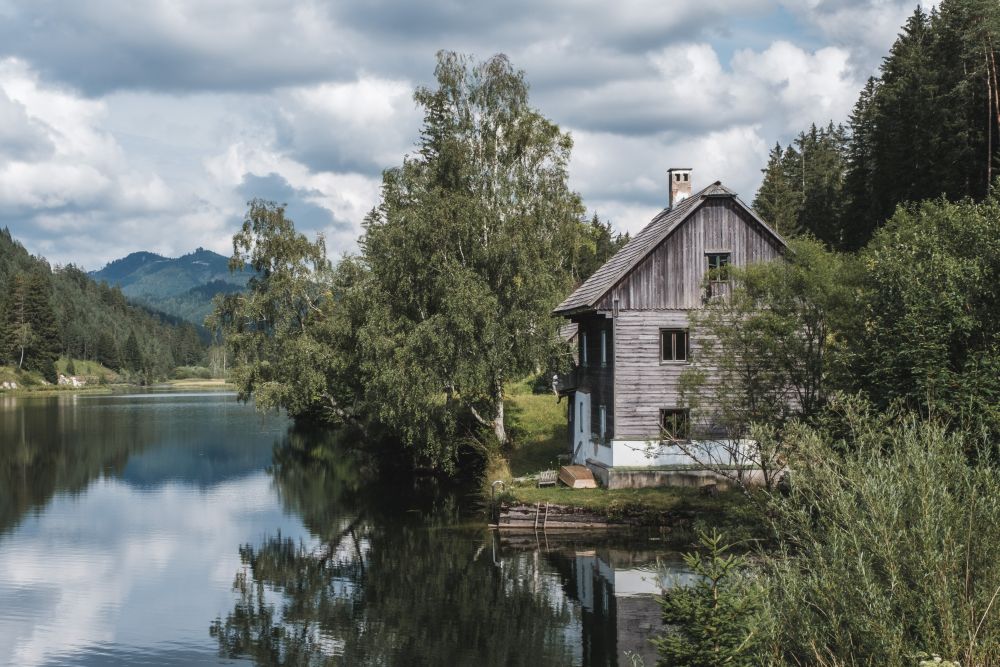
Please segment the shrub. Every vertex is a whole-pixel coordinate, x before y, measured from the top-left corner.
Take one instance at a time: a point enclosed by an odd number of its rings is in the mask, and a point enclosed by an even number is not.
[[[874,414],[857,405],[847,405],[842,414],[845,435],[838,439],[814,428],[792,428],[795,441],[792,483],[787,497],[773,496],[770,504],[780,547],[765,568],[767,612],[773,632],[765,647],[768,660],[789,664],[912,665],[927,653],[968,665],[1000,664],[1000,559],[996,559],[996,545],[1000,543],[1000,470],[990,464],[972,464],[965,452],[983,450],[988,444],[936,422],[905,413]]]
[[[173,373],[173,377],[176,379],[212,379],[212,374],[209,368],[201,366],[182,366],[176,368]]]

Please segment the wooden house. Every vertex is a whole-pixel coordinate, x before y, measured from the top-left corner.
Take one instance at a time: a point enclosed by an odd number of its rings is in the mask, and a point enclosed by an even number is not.
[[[654,217],[649,224],[553,311],[577,324],[577,366],[570,379],[558,389],[570,398],[568,447],[574,463],[587,465],[607,485],[614,469],[680,470],[694,464],[677,445],[662,437],[665,432],[681,440],[693,437],[689,430],[693,415],[681,404],[679,378],[699,349],[699,335],[689,327],[689,312],[703,307],[709,298],[725,298],[729,287],[727,267],[778,259],[786,249],[785,241],[733,192],[718,181],[691,195],[691,169],[670,169],[669,206]],[[616,485],[641,485],[633,481]]]

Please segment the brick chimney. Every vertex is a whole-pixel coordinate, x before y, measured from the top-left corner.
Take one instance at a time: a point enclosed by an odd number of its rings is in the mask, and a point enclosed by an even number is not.
[[[671,208],[691,194],[691,168],[672,168],[668,170],[669,190],[669,201],[668,206]]]

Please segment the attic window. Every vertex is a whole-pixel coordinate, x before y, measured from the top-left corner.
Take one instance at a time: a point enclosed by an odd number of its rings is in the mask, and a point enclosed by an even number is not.
[[[727,282],[729,279],[730,253],[707,253],[708,277],[711,282]]]

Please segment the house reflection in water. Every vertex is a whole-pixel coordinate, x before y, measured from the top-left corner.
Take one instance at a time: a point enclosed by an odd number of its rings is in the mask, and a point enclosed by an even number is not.
[[[579,664],[586,666],[630,665],[627,654],[639,654],[647,666],[656,664],[656,650],[649,640],[662,632],[661,608],[656,599],[664,588],[692,583],[695,577],[686,568],[678,553],[655,548],[656,542],[642,540],[642,544],[629,543],[616,539],[603,546],[594,546],[594,535],[574,536],[581,541],[576,544],[573,536],[533,535],[502,535],[503,552],[533,550],[557,573],[565,596],[580,606],[579,636],[572,638],[580,649]]]

